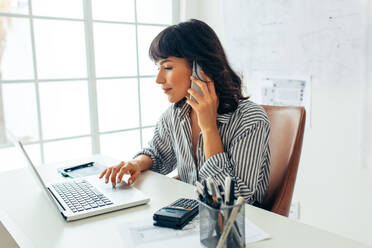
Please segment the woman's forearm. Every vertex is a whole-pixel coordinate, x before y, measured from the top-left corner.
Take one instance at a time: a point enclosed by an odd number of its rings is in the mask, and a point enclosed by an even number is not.
[[[215,128],[206,130],[204,131],[202,130],[203,139],[204,143],[204,146],[205,160],[207,160],[214,155],[224,152],[224,150],[223,146],[217,126]]]
[[[149,169],[152,168],[153,161],[152,160],[150,156],[143,154],[142,154],[138,156],[133,160],[131,162],[140,168],[141,171],[144,171]]]

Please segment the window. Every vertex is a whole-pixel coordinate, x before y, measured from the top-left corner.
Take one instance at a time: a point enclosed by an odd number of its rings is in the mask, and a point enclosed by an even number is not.
[[[45,163],[87,156],[93,153],[100,153],[122,159],[129,159],[151,139],[154,127],[158,118],[168,105],[167,99],[155,83],[156,67],[148,58],[148,48],[153,38],[166,27],[178,21],[178,0],[64,0],[2,0],[0,7],[0,171],[19,167],[19,157],[6,137],[6,129],[10,130],[23,141],[33,160],[37,163]]]

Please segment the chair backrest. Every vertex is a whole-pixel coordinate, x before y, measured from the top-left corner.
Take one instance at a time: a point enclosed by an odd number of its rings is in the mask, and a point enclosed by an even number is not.
[[[294,188],[301,152],[305,124],[306,114],[304,107],[271,106],[263,105],[270,121],[271,127],[270,139],[269,139],[271,154],[271,162],[269,182],[268,191],[263,203],[260,207],[284,216],[288,216]]]

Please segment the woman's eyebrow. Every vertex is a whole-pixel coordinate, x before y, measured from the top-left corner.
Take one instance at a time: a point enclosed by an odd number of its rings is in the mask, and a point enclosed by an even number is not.
[[[172,62],[172,60],[168,59],[164,59],[166,60],[163,60],[158,64],[161,65],[167,62]]]

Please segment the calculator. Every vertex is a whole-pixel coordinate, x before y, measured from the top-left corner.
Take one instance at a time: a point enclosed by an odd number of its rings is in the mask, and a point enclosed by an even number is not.
[[[154,225],[157,226],[168,227],[176,229],[181,229],[198,214],[199,207],[198,209],[199,204],[197,200],[192,199],[180,198],[171,204],[167,206],[162,208],[154,213],[153,217],[154,221]]]

